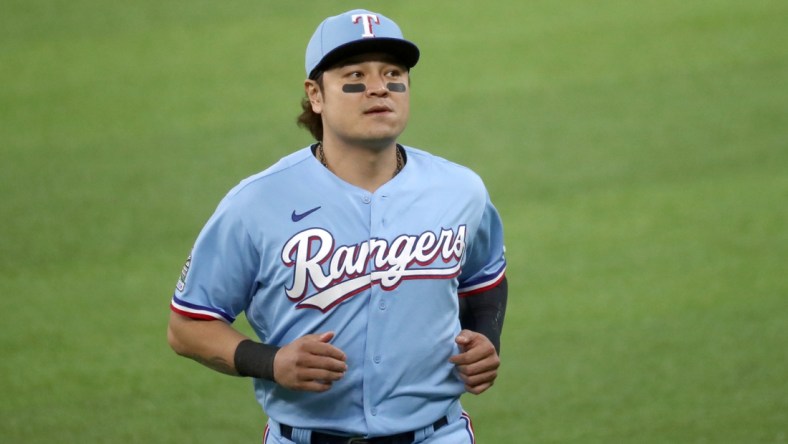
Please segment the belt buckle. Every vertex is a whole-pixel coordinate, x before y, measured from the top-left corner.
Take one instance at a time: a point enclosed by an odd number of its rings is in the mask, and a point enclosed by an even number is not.
[[[372,442],[366,438],[362,437],[352,437],[347,440],[347,444],[369,444]]]

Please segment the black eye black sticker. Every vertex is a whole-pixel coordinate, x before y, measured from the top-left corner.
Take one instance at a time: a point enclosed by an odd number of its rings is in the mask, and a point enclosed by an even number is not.
[[[366,88],[365,84],[361,83],[355,83],[351,84],[344,84],[342,87],[342,91],[346,93],[360,93],[365,92]],[[402,93],[407,91],[407,86],[403,83],[387,83],[386,87],[389,91]]]
[[[387,83],[387,89],[392,92],[405,92],[407,89],[405,84],[403,83]]]
[[[342,91],[346,93],[361,93],[365,91],[366,90],[366,86],[364,84],[360,83],[355,83],[357,84],[346,84],[342,86]]]

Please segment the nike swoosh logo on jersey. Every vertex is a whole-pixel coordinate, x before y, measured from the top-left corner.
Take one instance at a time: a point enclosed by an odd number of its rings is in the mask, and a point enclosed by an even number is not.
[[[314,212],[320,209],[322,207],[320,206],[319,206],[300,214],[297,214],[295,209],[291,215],[291,219],[293,222],[297,222],[303,219]]]

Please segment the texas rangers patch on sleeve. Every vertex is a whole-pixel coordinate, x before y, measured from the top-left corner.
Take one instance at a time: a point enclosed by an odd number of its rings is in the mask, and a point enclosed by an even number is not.
[[[186,284],[186,280],[190,266],[191,260],[191,255],[189,255],[184,265],[176,286],[177,290],[182,292],[184,289]]]

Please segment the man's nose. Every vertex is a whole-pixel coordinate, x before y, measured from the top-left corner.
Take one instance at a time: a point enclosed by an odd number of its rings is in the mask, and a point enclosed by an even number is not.
[[[386,95],[390,92],[387,88],[387,84],[384,78],[374,78],[376,79],[371,79],[367,82],[366,89],[368,94],[373,95]]]

